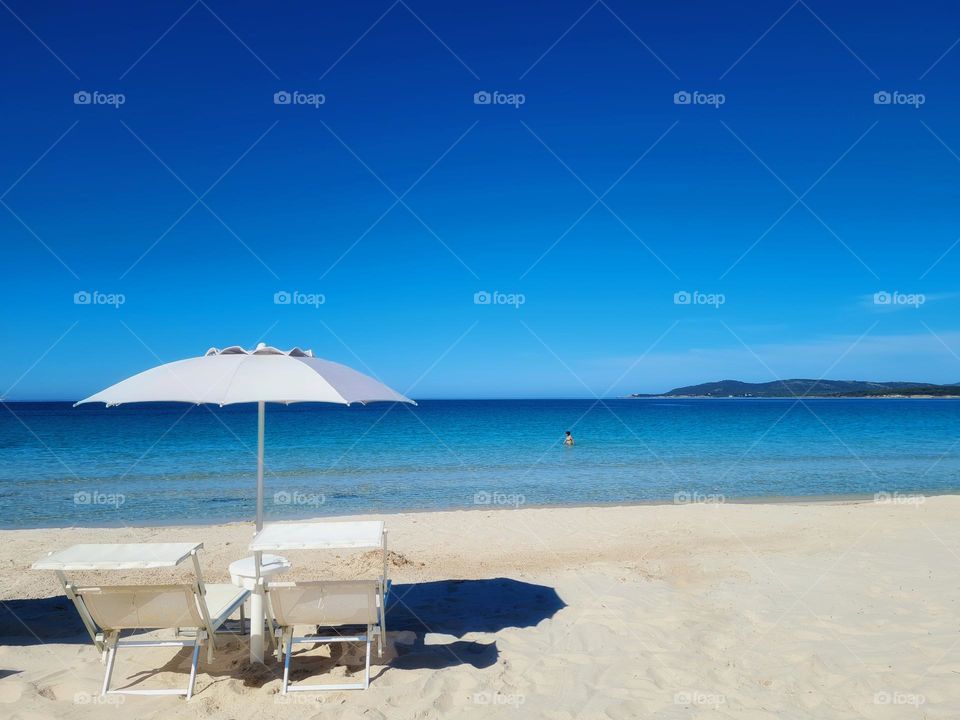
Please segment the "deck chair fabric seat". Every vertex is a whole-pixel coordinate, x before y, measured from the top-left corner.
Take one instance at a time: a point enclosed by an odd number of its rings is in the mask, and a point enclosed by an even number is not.
[[[195,584],[177,585],[133,586],[102,586],[77,589],[93,619],[102,630],[108,631],[132,629],[187,628],[203,628],[206,624]],[[212,630],[218,629],[249,595],[249,591],[227,584],[207,584],[204,599]]]
[[[329,627],[376,624],[376,616],[371,611],[370,593],[376,594],[377,589],[376,580],[357,581],[321,581],[290,583],[273,583],[269,585],[271,606],[277,623],[282,626],[301,624]]]
[[[166,627],[202,627],[204,622],[197,604],[195,589],[191,584],[182,585],[132,586],[103,586],[79,588],[75,591],[81,598],[94,621],[102,631],[107,632],[135,629],[152,629]]]

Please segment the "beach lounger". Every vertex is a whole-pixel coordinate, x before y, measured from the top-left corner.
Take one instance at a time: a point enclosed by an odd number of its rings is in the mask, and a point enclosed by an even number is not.
[[[278,626],[276,630],[278,657],[282,657],[284,667],[282,692],[365,689],[369,687],[371,648],[373,638],[382,647],[383,608],[381,604],[382,582],[370,580],[292,582],[272,582],[265,584],[270,613]],[[365,643],[365,666],[363,683],[321,684],[292,686],[289,679],[293,644],[345,643]],[[302,636],[295,635],[295,625],[315,626],[318,634]]]
[[[90,636],[106,664],[101,694],[158,695],[185,695],[189,700],[193,694],[201,644],[207,644],[208,661],[212,660],[216,643],[215,634],[231,614],[239,609],[250,593],[246,590],[227,584],[204,584],[196,552],[203,546],[198,543],[140,543],[117,545],[78,545],[50,556],[34,564],[35,569],[55,571],[68,598],[73,601]],[[183,689],[110,690],[110,682],[119,648],[193,647],[188,687]],[[189,583],[154,585],[120,585],[110,584],[79,586],[67,579],[66,571],[86,570],[101,571],[173,567],[189,557],[194,562],[195,580]],[[120,638],[124,630],[174,630],[175,639],[138,640]]]
[[[370,643],[376,638],[378,655],[382,656],[386,632],[385,608],[390,590],[390,581],[388,577],[387,533],[383,521],[360,521],[326,522],[280,523],[268,525],[256,534],[250,546],[255,558],[254,568],[261,566],[264,552],[312,550],[378,550],[381,556],[382,574],[378,579],[300,583],[282,583],[258,576],[255,592],[264,592],[271,608],[266,619],[270,632],[283,640],[275,644],[277,658],[285,664],[283,692],[301,690],[366,689],[369,683]],[[351,685],[289,686],[290,649],[293,644],[322,642],[366,642],[366,667],[364,684]],[[344,631],[332,637],[294,637],[293,624],[333,628]],[[347,634],[347,625],[360,631],[352,635]],[[281,626],[275,634],[273,620]]]

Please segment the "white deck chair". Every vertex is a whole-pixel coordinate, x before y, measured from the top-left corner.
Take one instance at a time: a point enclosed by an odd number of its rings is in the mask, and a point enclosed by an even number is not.
[[[276,630],[278,658],[282,657],[284,665],[282,692],[365,689],[369,687],[371,644],[374,638],[382,641],[383,614],[380,600],[382,584],[377,580],[351,580],[347,581],[274,582],[265,584],[271,615],[278,625]],[[365,668],[363,682],[346,684],[290,685],[289,678],[293,644],[345,643],[347,642],[365,643]],[[295,625],[316,626],[323,634],[312,636],[295,636]]]
[[[243,603],[249,594],[247,590],[224,584],[204,585],[202,580],[191,584],[171,585],[130,585],[69,588],[74,600],[89,616],[100,630],[93,639],[106,655],[106,667],[101,694],[160,695],[185,695],[189,701],[193,694],[201,644],[207,643],[208,661],[212,660],[216,631]],[[193,652],[188,686],[184,689],[124,690],[110,690],[109,686],[118,650],[127,647],[193,647]],[[130,629],[147,630],[175,629],[177,638],[170,640],[133,640],[120,638],[121,631]]]

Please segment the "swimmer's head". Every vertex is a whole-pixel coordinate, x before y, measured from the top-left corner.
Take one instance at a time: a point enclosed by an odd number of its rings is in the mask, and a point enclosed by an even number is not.
[[[571,434],[571,430],[570,432],[569,430],[564,433],[568,436],[572,435]]]

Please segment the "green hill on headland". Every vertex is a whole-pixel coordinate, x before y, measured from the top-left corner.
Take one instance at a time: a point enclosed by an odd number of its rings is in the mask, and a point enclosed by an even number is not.
[[[759,383],[752,383],[733,380],[725,380],[675,388],[663,394],[631,394],[633,398],[654,397],[704,397],[727,398],[774,398],[827,397],[960,397],[960,383],[944,385],[928,383],[898,381],[892,382],[853,381],[814,379],[790,379]]]

